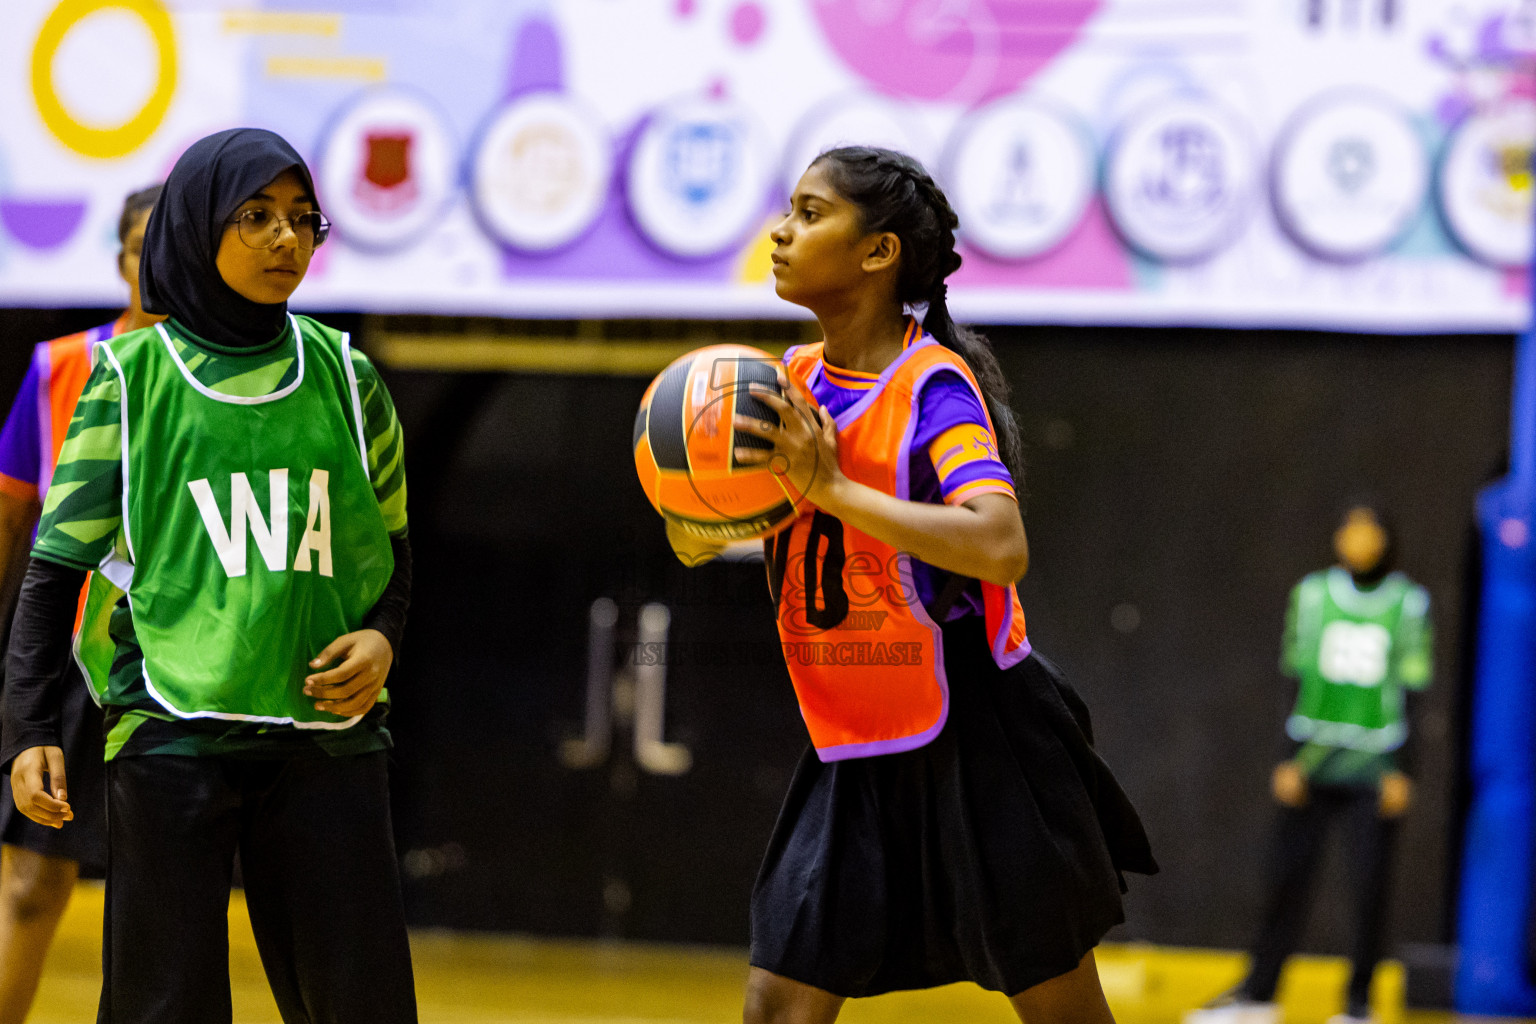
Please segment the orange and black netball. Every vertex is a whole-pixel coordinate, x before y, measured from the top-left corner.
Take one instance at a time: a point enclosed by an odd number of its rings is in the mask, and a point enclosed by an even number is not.
[[[734,429],[737,414],[777,424],[779,416],[749,392],[754,383],[778,390],[775,357],[750,346],[720,343],[683,354],[659,374],[645,392],[636,417],[633,442],[637,475],[649,501],[665,519],[694,536],[724,543],[772,535],[795,518],[800,497],[772,465],[743,465],[737,457],[736,448],[771,448],[769,441]]]

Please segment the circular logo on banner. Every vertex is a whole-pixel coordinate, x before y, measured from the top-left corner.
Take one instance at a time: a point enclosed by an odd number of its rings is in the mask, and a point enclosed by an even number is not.
[[[764,212],[770,178],[768,149],[763,130],[746,109],[729,101],[683,100],[658,111],[639,136],[630,159],[627,176],[627,198],[640,229],[658,248],[682,258],[709,257],[738,245],[748,232],[758,227]]]
[[[1302,246],[1326,257],[1341,260],[1358,260],[1385,250],[1403,234],[1419,211],[1427,189],[1429,169],[1424,147],[1406,114],[1389,100],[1370,95],[1355,94],[1323,99],[1300,110],[1283,132],[1272,165],[1272,189],[1276,211],[1283,226]]]
[[[1240,121],[1214,102],[1190,97],[1161,101],[1126,120],[1112,142],[1105,173],[1105,197],[1114,223],[1128,242],[1151,257],[1170,262],[1192,262],[1211,256],[1235,240],[1246,221],[1253,203],[1258,169],[1254,148]]]
[[[908,154],[927,164],[931,146],[906,109],[882,98],[862,94],[830,100],[810,110],[793,132],[783,171],[784,197],[790,196],[803,173],[816,157],[829,149],[853,145],[881,147]]]
[[[1004,100],[988,106],[962,119],[950,141],[944,160],[945,176],[965,240],[992,256],[1004,259],[1026,259],[1044,254],[1061,242],[1080,221],[1094,190],[1095,162],[1086,134],[1047,107],[1021,100]]]
[[[533,252],[555,250],[576,240],[586,231],[603,208],[612,169],[610,141],[600,122],[583,107],[558,93],[536,93],[512,102],[490,117],[472,161],[471,194],[488,232],[512,247]]]
[[[415,240],[434,222],[453,191],[455,172],[455,152],[449,130],[437,111],[413,93],[391,87],[367,93],[344,111],[325,137],[320,163],[320,186],[324,208],[344,241],[369,248],[394,248]]]
[[[177,45],[171,16],[160,0],[62,0],[45,21],[34,44],[31,68],[32,86],[38,112],[45,125],[62,144],[85,156],[107,160],[132,153],[150,138],[163,122],[177,89]],[[55,61],[73,30],[100,12],[127,13],[141,24],[151,38],[155,52],[155,68],[152,88],[142,104],[127,118],[112,126],[98,125],[68,107],[55,82]],[[119,27],[113,26],[111,59],[120,59],[124,47]],[[120,88],[124,69],[114,66],[112,88]],[[99,52],[80,55],[91,61],[100,58]]]
[[[1532,255],[1532,159],[1536,133],[1536,104],[1529,100],[1513,100],[1468,118],[1455,131],[1445,151],[1439,172],[1439,201],[1446,221],[1458,242],[1475,258],[1499,267],[1519,267],[1530,262]]]

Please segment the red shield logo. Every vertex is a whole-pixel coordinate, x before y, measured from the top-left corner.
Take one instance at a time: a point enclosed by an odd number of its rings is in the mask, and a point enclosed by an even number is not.
[[[411,158],[414,136],[410,130],[373,130],[363,136],[365,151],[360,175],[353,190],[358,202],[377,216],[396,216],[404,213],[418,196],[419,189],[412,175]]]

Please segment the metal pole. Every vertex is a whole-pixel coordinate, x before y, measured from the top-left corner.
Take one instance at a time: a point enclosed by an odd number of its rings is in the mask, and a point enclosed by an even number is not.
[[[660,775],[682,775],[692,767],[692,754],[685,745],[664,742],[667,646],[671,615],[664,604],[653,602],[642,607],[639,615],[638,632],[642,650],[660,652],[658,657],[643,659],[635,670],[634,751],[636,762],[648,773]]]
[[[610,752],[613,730],[612,714],[614,641],[618,612],[617,604],[611,598],[603,597],[594,601],[589,611],[588,666],[583,737],[565,741],[559,749],[562,763],[571,768],[592,768],[606,761]]]

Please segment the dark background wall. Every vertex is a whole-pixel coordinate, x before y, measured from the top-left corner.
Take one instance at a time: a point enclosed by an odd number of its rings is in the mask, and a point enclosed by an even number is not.
[[[1021,590],[1034,640],[1068,670],[1097,712],[1100,744],[1150,821],[1164,873],[1133,888],[1125,933],[1162,942],[1234,945],[1247,942],[1257,914],[1272,811],[1266,789],[1291,691],[1276,669],[1286,592],[1306,572],[1330,562],[1329,538],[1344,499],[1361,489],[1379,494],[1399,518],[1403,567],[1430,589],[1438,628],[1435,687],[1423,697],[1416,754],[1420,798],[1402,833],[1395,918],[1398,938],[1432,941],[1444,935],[1457,780],[1457,715],[1467,547],[1474,491],[1498,466],[1507,432],[1510,346],[1506,338],[1365,338],[1318,334],[1038,330],[1000,335],[1032,451],[1029,516],[1034,565]],[[1343,878],[1335,871],[1323,888],[1307,943],[1314,949],[1341,953],[1347,933]]]
[[[1418,801],[1405,827],[1398,865],[1397,938],[1430,942],[1446,938],[1458,794],[1459,720],[1472,494],[1499,467],[1506,435],[1511,346],[1508,337],[1381,338],[1314,333],[1012,328],[991,332],[1011,379],[1028,449],[1028,523],[1034,563],[1021,591],[1035,645],[1061,664],[1093,707],[1101,748],[1146,817],[1164,873],[1133,882],[1122,939],[1239,947],[1255,925],[1272,809],[1266,792],[1290,692],[1275,669],[1285,598],[1295,580],[1330,561],[1329,534],[1348,495],[1380,495],[1399,519],[1404,569],[1431,589],[1437,624],[1436,684],[1419,706]],[[731,564],[686,571],[669,556],[658,521],[634,484],[628,438],[644,379],[386,372],[406,429],[417,584],[411,626],[395,680],[396,811],[411,917],[427,925],[742,943],[755,865],[805,738],[781,662],[769,655],[774,635],[760,565]],[[557,757],[560,741],[579,731],[585,678],[587,607],[602,595],[618,600],[627,631],[641,602],[661,599],[673,609],[672,639],[690,656],[669,667],[668,738],[691,747],[695,767],[679,778],[639,771],[622,742],[599,768],[570,770]],[[0,397],[14,392],[31,342],[106,319],[102,312],[0,311]],[[1348,933],[1337,860],[1321,889],[1307,947],[1339,953]],[[323,318],[355,329],[356,318]]]

